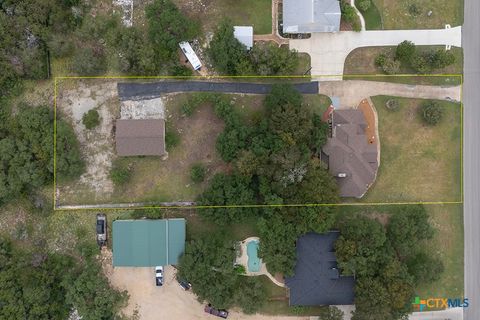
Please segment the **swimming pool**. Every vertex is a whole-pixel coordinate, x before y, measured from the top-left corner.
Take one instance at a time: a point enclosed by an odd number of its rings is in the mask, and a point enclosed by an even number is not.
[[[256,272],[260,271],[260,260],[258,256],[258,252],[259,242],[258,240],[252,240],[247,243],[247,245],[248,267],[248,271],[251,272]]]

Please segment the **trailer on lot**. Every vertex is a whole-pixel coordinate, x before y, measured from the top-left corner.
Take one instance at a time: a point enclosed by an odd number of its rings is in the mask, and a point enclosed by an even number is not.
[[[200,70],[202,66],[200,60],[188,42],[180,42],[179,45],[181,49],[185,55],[187,59],[192,66],[194,70]]]

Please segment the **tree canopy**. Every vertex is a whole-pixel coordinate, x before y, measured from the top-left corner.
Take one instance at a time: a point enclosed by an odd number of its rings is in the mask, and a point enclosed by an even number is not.
[[[185,252],[181,259],[178,267],[179,273],[179,277],[188,281],[192,284],[192,289],[200,301],[207,301],[217,308],[229,308],[235,304],[242,308],[245,313],[255,313],[262,305],[265,301],[266,294],[265,289],[261,282],[257,279],[240,275],[235,272],[233,262],[235,258],[235,253],[234,242],[230,240],[223,233],[216,233],[212,235],[205,235],[186,244]]]
[[[430,238],[433,233],[424,206],[399,206],[392,212],[386,227],[375,220],[359,214],[347,216],[341,219],[338,224],[340,235],[335,245],[338,264],[343,274],[356,275],[355,300],[356,309],[352,320],[377,319],[387,319],[396,320],[402,318],[411,311],[411,301],[415,293],[414,289],[417,284],[436,280],[443,271],[443,266],[439,260],[423,250],[423,246],[420,245],[422,240]]]
[[[53,144],[53,115],[50,109],[42,106],[33,108],[26,105],[21,106],[16,114],[12,115],[8,110],[8,106],[2,105],[4,116],[8,121],[4,128],[3,138],[0,135],[0,191],[0,203],[10,200],[24,193],[28,193],[52,181],[54,168],[53,163],[54,159]],[[58,120],[57,125],[57,172],[60,178],[69,178],[78,176],[85,169],[80,154],[78,142],[72,128],[62,120]]]

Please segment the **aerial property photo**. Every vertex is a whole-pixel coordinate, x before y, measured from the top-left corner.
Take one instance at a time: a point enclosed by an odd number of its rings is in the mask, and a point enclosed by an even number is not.
[[[471,278],[472,234],[465,182],[472,178],[465,167],[471,123],[465,89],[464,67],[468,62],[463,8],[473,0],[194,0],[24,0],[0,2],[1,42],[5,50],[0,50],[0,272],[0,319],[143,319],[336,320],[475,319],[476,300],[467,277]]]

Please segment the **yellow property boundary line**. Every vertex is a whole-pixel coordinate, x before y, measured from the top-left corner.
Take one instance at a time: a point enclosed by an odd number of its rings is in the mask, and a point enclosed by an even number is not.
[[[81,210],[121,210],[156,209],[196,209],[219,208],[241,208],[306,207],[341,206],[373,206],[396,205],[416,205],[420,204],[429,205],[439,205],[464,204],[464,194],[463,177],[464,173],[463,160],[464,127],[463,108],[463,74],[433,74],[427,75],[405,74],[392,75],[376,74],[363,74],[348,75],[342,74],[340,75],[303,75],[281,76],[189,76],[82,76],[64,76],[54,77],[54,161],[53,165],[54,169],[53,176],[53,211]],[[461,89],[460,98],[461,126],[460,160],[461,164],[461,180],[460,185],[461,197],[461,201],[429,201],[397,202],[362,202],[342,203],[308,204],[260,204],[240,205],[182,206],[149,206],[94,208],[77,208],[73,209],[57,208],[56,203],[56,190],[57,186],[56,171],[56,160],[57,142],[56,138],[57,130],[57,106],[58,80],[79,79],[98,79],[102,80],[127,79],[175,79],[182,80],[195,79],[199,80],[222,79],[305,79],[310,80],[320,78],[330,78],[336,78],[340,77],[357,78],[404,77],[420,78],[429,77],[460,77],[460,85]],[[111,205],[107,203],[86,205],[84,206]]]

